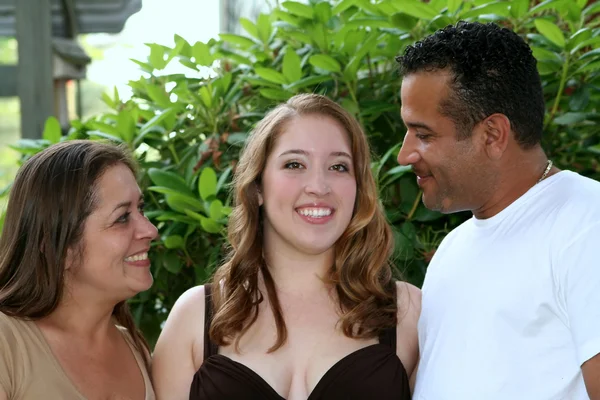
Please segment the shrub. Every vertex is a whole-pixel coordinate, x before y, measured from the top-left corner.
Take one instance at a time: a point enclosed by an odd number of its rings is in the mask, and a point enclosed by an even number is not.
[[[432,0],[426,3],[413,0],[345,0],[333,2],[315,0],[307,4],[289,1],[252,21],[242,18],[240,22],[248,35],[221,34],[218,40],[190,43],[175,34],[173,48],[150,43],[147,60],[136,61],[145,76],[129,83],[134,95],[126,101],[116,92],[103,98],[113,111],[82,121],[73,121],[69,135],[62,138],[56,120],[49,119],[42,141],[23,140],[14,148],[22,154],[22,160],[54,142],[79,138],[104,139],[127,143],[136,154],[142,166],[140,180],[146,199],[148,217],[159,227],[160,237],[151,250],[154,286],[131,301],[135,317],[152,343],[174,302],[189,287],[203,283],[222,260],[226,239],[224,234],[231,203],[228,186],[241,147],[251,129],[269,108],[299,92],[316,92],[327,95],[356,115],[367,131],[377,160],[372,165],[389,219],[394,228],[396,265],[408,280],[420,286],[430,257],[445,234],[470,214],[444,215],[423,208],[420,191],[409,168],[396,165],[395,158],[405,131],[399,115],[399,79],[394,59],[407,45],[438,29],[461,19],[497,22],[514,30],[529,40],[539,64],[547,105],[544,146],[557,165],[599,179],[600,138],[596,127],[600,119],[597,106],[600,102],[600,2],[587,5],[585,0],[548,0],[530,7],[529,0],[493,2],[480,1]],[[178,63],[186,68],[184,73],[169,73],[168,65]]]

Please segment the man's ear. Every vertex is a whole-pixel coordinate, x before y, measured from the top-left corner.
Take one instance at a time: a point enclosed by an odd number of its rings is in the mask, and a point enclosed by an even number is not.
[[[486,118],[481,125],[483,132],[485,150],[489,157],[495,160],[500,159],[506,150],[512,137],[512,133],[510,121],[504,114],[496,113]]]

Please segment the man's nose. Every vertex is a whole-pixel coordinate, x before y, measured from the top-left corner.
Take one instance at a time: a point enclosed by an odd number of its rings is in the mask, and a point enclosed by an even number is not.
[[[400,150],[398,154],[397,160],[400,165],[411,165],[416,163],[420,160],[420,156],[416,149],[413,136],[407,132],[405,136]]]

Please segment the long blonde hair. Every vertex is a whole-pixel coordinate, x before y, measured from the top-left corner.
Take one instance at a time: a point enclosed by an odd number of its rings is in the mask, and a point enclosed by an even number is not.
[[[324,96],[313,94],[301,94],[293,97],[269,112],[258,124],[248,139],[237,166],[233,184],[235,206],[229,220],[228,236],[231,247],[227,262],[218,268],[213,279],[215,312],[210,331],[210,338],[219,345],[228,345],[235,338],[235,346],[239,346],[239,340],[256,320],[263,295],[258,287],[259,270],[263,275],[270,306],[275,318],[278,339],[268,352],[275,351],[283,345],[287,338],[287,331],[273,281],[263,258],[262,214],[258,201],[258,185],[268,157],[277,139],[292,118],[304,115],[320,115],[332,118],[342,125],[349,136],[357,186],[357,194],[353,216],[348,226],[335,245],[335,262],[326,278],[335,289],[338,297],[340,310],[340,325],[345,335],[354,338],[368,338],[376,336],[383,328],[394,326],[397,322],[397,311],[390,259],[393,246],[392,234],[379,201],[376,184],[370,168],[371,160],[370,149],[365,135],[357,120],[336,103]]]

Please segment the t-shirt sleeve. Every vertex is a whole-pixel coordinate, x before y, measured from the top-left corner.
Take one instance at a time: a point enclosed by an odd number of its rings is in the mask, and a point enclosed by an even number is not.
[[[561,272],[561,282],[569,325],[577,353],[577,359],[580,365],[600,353],[600,259],[597,254],[600,249],[600,221],[581,232],[567,244],[558,257],[558,267]]]

